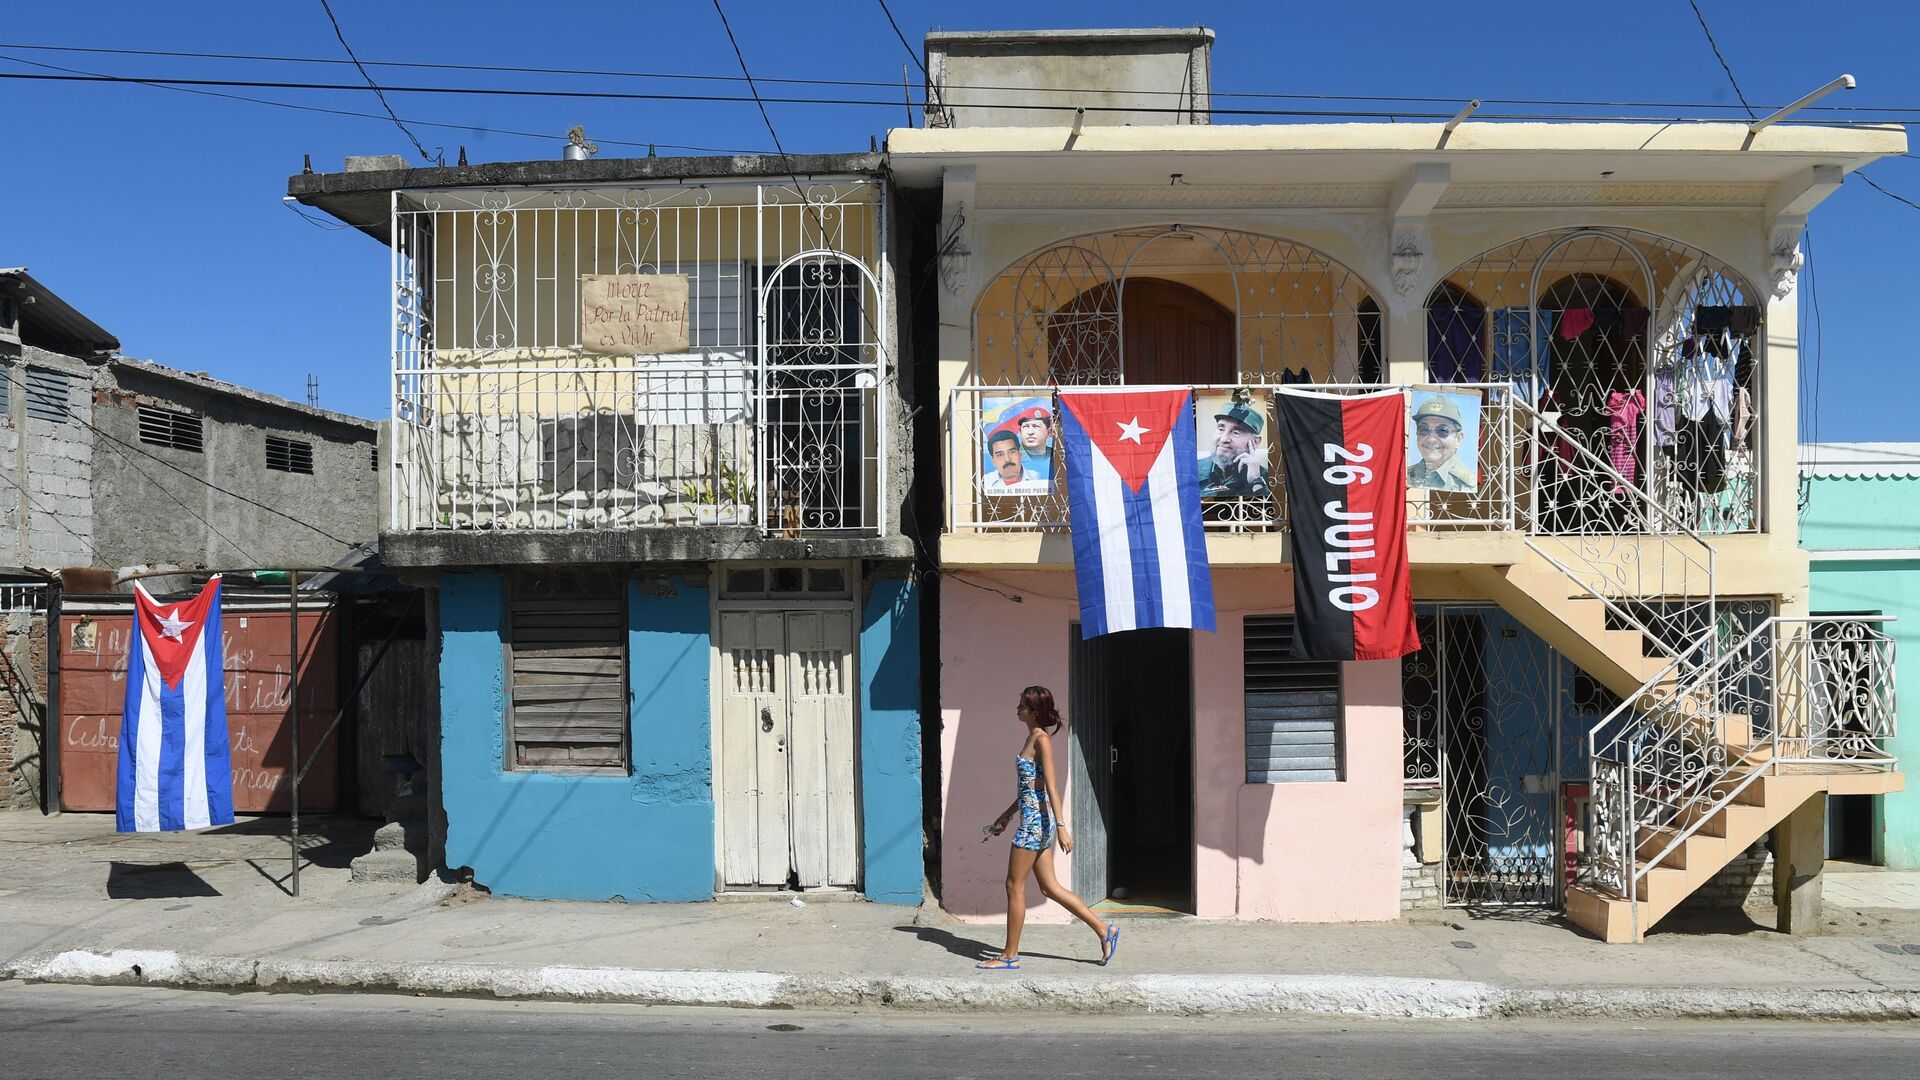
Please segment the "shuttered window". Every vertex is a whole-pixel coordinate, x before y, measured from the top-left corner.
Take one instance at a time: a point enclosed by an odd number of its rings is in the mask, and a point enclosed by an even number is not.
[[[1244,702],[1248,784],[1337,781],[1343,778],[1340,662],[1295,659],[1290,652],[1294,618],[1289,615],[1246,616],[1244,627]]]
[[[512,701],[509,712],[510,768],[573,767],[624,768],[628,764],[624,586],[608,575],[558,573],[516,578],[509,601],[508,651]]]
[[[271,436],[266,436],[266,465],[270,470],[308,474],[314,473],[312,444],[306,442]]]
[[[201,418],[187,413],[142,405],[137,410],[140,442],[198,453],[203,451],[203,431]]]
[[[26,412],[29,417],[56,423],[65,423],[69,417],[69,376],[61,372],[29,366],[26,371]]]

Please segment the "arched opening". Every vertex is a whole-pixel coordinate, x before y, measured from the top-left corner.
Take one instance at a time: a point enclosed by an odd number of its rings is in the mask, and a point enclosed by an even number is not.
[[[1099,285],[1075,297],[1047,321],[1049,376],[1055,384],[1072,385],[1087,356],[1101,354],[1100,342],[1085,338],[1120,332],[1121,380],[1134,384],[1224,385],[1235,378],[1234,313],[1199,289],[1174,281],[1147,277],[1127,282],[1118,302],[1119,318],[1116,328],[1100,315],[1115,308],[1114,286]]]
[[[1464,309],[1470,300],[1485,310],[1484,379],[1488,394],[1511,392],[1534,415],[1529,483],[1534,525],[1552,532],[1755,531],[1762,527],[1760,430],[1763,301],[1740,276],[1705,252],[1659,236],[1629,230],[1571,229],[1527,237],[1480,254],[1448,273],[1429,304]],[[1430,329],[1429,375],[1471,374],[1461,357],[1473,351]]]

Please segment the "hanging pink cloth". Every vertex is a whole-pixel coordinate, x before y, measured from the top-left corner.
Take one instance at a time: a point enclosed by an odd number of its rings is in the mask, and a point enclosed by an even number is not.
[[[1610,419],[1608,438],[1608,457],[1614,468],[1629,485],[1637,481],[1636,451],[1641,417],[1647,407],[1644,391],[1637,388],[1631,391],[1613,391],[1608,395],[1607,409]],[[1617,482],[1613,489],[1616,494],[1625,489]]]

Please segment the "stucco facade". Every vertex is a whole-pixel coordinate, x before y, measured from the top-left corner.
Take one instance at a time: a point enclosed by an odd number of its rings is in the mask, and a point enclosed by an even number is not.
[[[979,845],[976,830],[1006,804],[1011,698],[1028,682],[1052,686],[1069,724],[1055,740],[1063,761],[1074,755],[1071,640],[1078,609],[1063,499],[982,496],[982,436],[996,402],[1082,382],[1133,382],[1127,289],[1139,280],[1224,313],[1230,359],[1219,375],[1146,381],[1269,386],[1302,369],[1313,384],[1399,386],[1475,381],[1487,402],[1516,401],[1515,435],[1483,434],[1480,490],[1461,504],[1417,496],[1408,543],[1417,605],[1464,605],[1478,632],[1527,644],[1507,660],[1538,676],[1498,733],[1451,739],[1425,774],[1410,694],[1423,664],[1444,663],[1486,695],[1505,679],[1489,653],[1464,651],[1342,666],[1339,779],[1309,783],[1250,783],[1243,692],[1245,615],[1286,615],[1293,605],[1284,506],[1210,510],[1207,550],[1219,604],[1219,631],[1191,635],[1191,711],[1165,720],[1191,726],[1191,893],[1171,907],[1204,917],[1319,921],[1384,920],[1399,915],[1412,794],[1429,788],[1449,820],[1447,866],[1475,865],[1442,890],[1453,901],[1566,903],[1560,854],[1587,812],[1586,732],[1655,675],[1654,657],[1609,655],[1608,624],[1576,624],[1582,598],[1599,598],[1620,611],[1658,610],[1649,639],[1716,617],[1731,641],[1765,620],[1808,612],[1808,565],[1795,525],[1798,338],[1795,247],[1806,215],[1849,169],[1905,147],[1902,132],[1697,124],[1652,131],[1630,124],[1422,125],[1036,127],[893,131],[889,145],[900,182],[938,191],[943,206],[938,380],[945,410],[943,569],[984,588],[943,589],[940,611],[942,905],[965,918],[995,918],[1001,906],[1002,845]],[[1619,387],[1680,421],[1679,447],[1645,425],[1609,436],[1611,402],[1573,403],[1583,328],[1562,316],[1640,307]],[[1469,296],[1477,320],[1538,312],[1531,376],[1504,376],[1499,338],[1473,345],[1474,380],[1441,373],[1441,297]],[[1540,431],[1586,433],[1602,486],[1576,498],[1540,464]],[[1705,355],[1724,363],[1725,415],[1653,382]],[[1702,336],[1719,309],[1764,329],[1730,344]],[[1626,491],[1635,510],[1564,522]],[[1712,438],[1708,480],[1684,447]],[[1500,860],[1526,863],[1526,884],[1500,879]],[[1079,857],[1055,859],[1068,878]]]
[[[1810,606],[1814,612],[1891,617],[1882,629],[1896,643],[1895,670],[1888,673],[1896,686],[1920,686],[1920,443],[1867,443],[1863,444],[1804,444],[1800,450],[1808,497],[1800,521],[1801,537],[1811,560]],[[1910,789],[1879,796],[1872,824],[1872,860],[1892,869],[1920,869],[1920,795]],[[1911,703],[1902,702],[1902,719],[1908,722],[1890,743],[1890,749],[1904,760],[1920,752],[1920,733],[1913,730]]]

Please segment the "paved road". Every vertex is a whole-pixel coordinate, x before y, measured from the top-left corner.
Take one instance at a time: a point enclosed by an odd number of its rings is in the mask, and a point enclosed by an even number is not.
[[[0,983],[0,1077],[166,1077],[399,1076],[414,1080],[530,1075],[540,1080],[592,1077],[889,1080],[924,1077],[1087,1077],[1350,1078],[1419,1077],[1423,1080],[1571,1076],[1756,1077],[1803,1070],[1831,1076],[1910,1076],[1920,1055],[1920,1025],[1559,1025],[1528,1023],[1246,1022],[1173,1019],[1079,1020],[702,1010],[493,1002],[376,996],[229,995],[129,988],[33,986]]]

